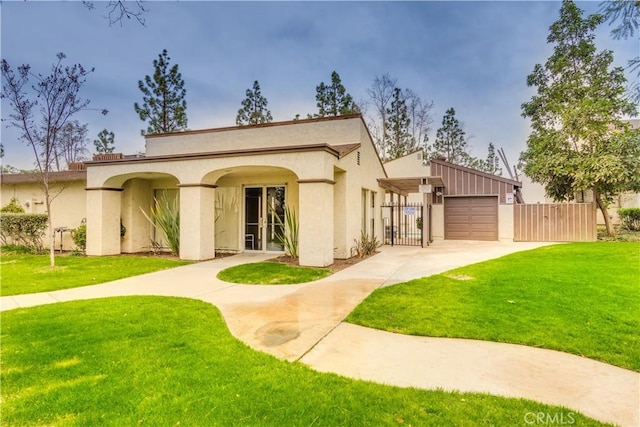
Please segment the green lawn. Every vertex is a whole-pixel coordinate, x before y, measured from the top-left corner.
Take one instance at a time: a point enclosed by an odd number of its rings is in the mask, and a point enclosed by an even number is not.
[[[531,251],[522,252],[437,275],[377,290],[352,312],[346,321],[366,326],[406,334],[440,337],[458,337],[523,344],[574,353],[640,372],[640,243],[578,243],[548,246]]]
[[[56,256],[56,268],[50,269],[48,255],[3,254],[0,261],[1,282],[0,291],[1,296],[44,292],[102,283],[123,278],[188,264],[190,262],[154,257],[121,256],[101,257]]]
[[[274,285],[306,283],[323,278],[330,274],[329,269],[292,266],[287,264],[274,262],[260,262],[254,263],[244,264],[228,268],[219,272],[217,276],[220,280],[233,283]]]
[[[572,413],[577,425],[601,425],[570,410],[518,399],[510,399],[478,394],[467,394],[397,388],[347,379],[335,375],[318,373],[298,363],[285,362],[249,348],[230,335],[217,309],[206,303],[189,299],[156,297],[121,297],[55,304],[0,313],[2,325],[2,398],[0,406],[3,426],[47,425],[56,426],[87,425],[123,426],[266,425],[271,426],[488,425],[525,425],[526,413]]]

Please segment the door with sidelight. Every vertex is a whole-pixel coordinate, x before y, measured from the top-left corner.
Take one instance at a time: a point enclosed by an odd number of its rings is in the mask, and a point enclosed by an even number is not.
[[[285,204],[286,186],[261,186],[259,187],[245,187],[245,213],[244,242],[245,250],[266,251],[284,251],[283,245],[279,241],[277,237],[283,233],[283,227]]]

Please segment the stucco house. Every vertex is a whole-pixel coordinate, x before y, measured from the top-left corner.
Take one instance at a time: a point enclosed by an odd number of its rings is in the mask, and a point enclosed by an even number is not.
[[[282,228],[278,221],[287,206],[295,212],[299,223],[299,254],[301,266],[327,266],[335,259],[348,258],[361,233],[380,238],[385,230],[382,206],[386,203],[423,202],[431,211],[431,219],[426,224],[432,239],[496,240],[513,238],[513,196],[521,183],[439,160],[423,163],[421,153],[413,153],[382,165],[362,116],[358,115],[343,116],[147,135],[145,155],[125,156],[121,154],[98,155],[70,171],[52,173],[52,179],[59,188],[66,187],[51,205],[54,227],[74,228],[87,218],[87,255],[110,255],[148,251],[164,238],[145,217],[156,198],[178,199],[180,214],[180,259],[201,260],[214,258],[217,251],[264,251],[281,252],[283,248],[276,237]],[[15,196],[29,213],[43,213],[42,195],[36,174],[2,175],[2,206]],[[62,232],[56,243],[69,250],[73,245],[69,233]],[[120,223],[127,229],[123,239],[120,233]],[[424,194],[424,184],[429,184],[430,192]]]
[[[379,234],[380,221],[376,217],[383,191],[378,181],[385,173],[363,119],[358,115],[344,116],[214,129],[187,131],[147,136],[145,156],[112,158],[87,162],[86,204],[87,232],[87,255],[106,255],[140,252],[148,247],[154,231],[142,212],[162,193],[179,196],[180,210],[180,258],[194,260],[213,259],[216,249],[240,251],[277,251],[282,249],[275,237],[278,225],[276,215],[282,215],[286,205],[297,213],[299,224],[299,253],[301,266],[325,266],[331,264],[334,258],[348,258],[355,240],[360,238],[361,232]],[[128,230],[126,239],[120,242],[120,219]]]

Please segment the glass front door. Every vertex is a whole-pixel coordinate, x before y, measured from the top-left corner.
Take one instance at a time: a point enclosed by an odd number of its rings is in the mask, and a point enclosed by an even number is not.
[[[282,235],[284,227],[285,191],[285,186],[268,186],[263,187],[245,187],[245,250],[270,251],[284,251],[283,245],[279,241],[278,236]]]

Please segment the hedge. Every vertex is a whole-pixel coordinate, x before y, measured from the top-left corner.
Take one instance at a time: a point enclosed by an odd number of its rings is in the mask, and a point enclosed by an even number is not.
[[[621,220],[623,227],[629,230],[640,231],[640,208],[622,208],[618,210],[618,214]]]
[[[42,239],[45,235],[49,217],[45,214],[30,214],[8,213],[0,213],[0,239],[3,244],[12,244],[26,246],[34,249],[39,253],[43,253],[43,243]]]

